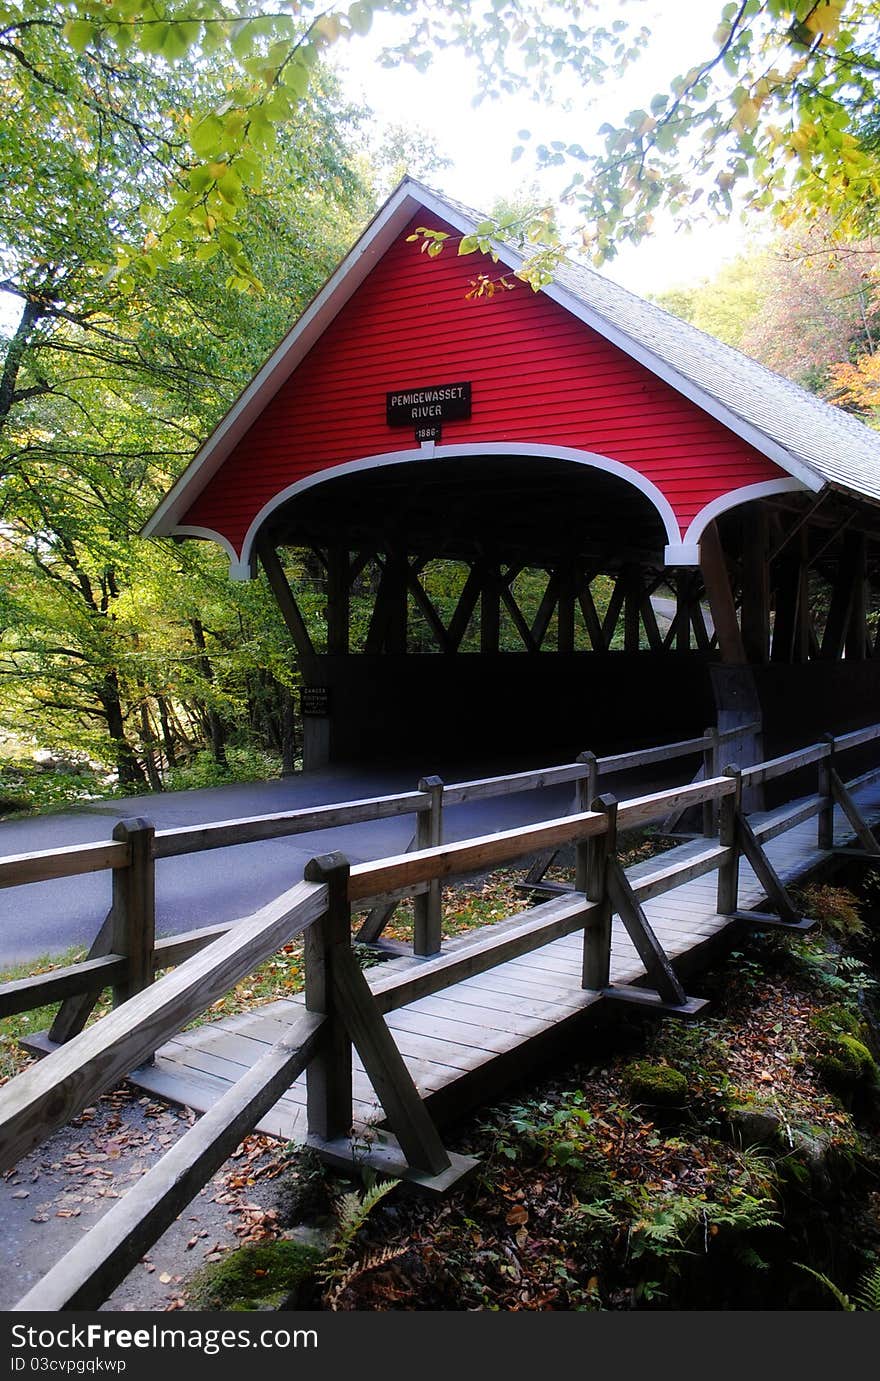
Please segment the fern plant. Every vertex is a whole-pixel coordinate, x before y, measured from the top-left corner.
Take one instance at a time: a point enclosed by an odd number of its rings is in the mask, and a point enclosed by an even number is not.
[[[855,1293],[851,1296],[842,1291],[827,1275],[821,1273],[802,1263],[794,1263],[802,1270],[814,1277],[834,1298],[842,1310],[848,1312],[880,1312],[880,1266],[875,1267],[862,1276]]]
[[[330,1308],[334,1309],[341,1293],[356,1276],[401,1255],[403,1249],[381,1249],[353,1262],[349,1260],[358,1233],[375,1207],[397,1185],[395,1180],[379,1180],[362,1193],[352,1192],[340,1196],[335,1205],[337,1224],[336,1236],[317,1273],[319,1279],[329,1291],[327,1298]]]

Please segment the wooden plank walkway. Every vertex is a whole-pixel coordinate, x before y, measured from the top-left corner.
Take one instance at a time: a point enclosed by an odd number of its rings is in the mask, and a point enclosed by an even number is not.
[[[538,950],[390,1013],[385,1019],[420,1092],[439,1114],[454,1088],[456,1104],[468,1102],[465,1085],[478,1083],[484,1098],[552,1036],[557,1038],[600,998],[581,987],[582,935],[578,933],[552,942]],[[131,1073],[130,1080],[141,1089],[205,1112],[284,1032],[293,1015],[302,1010],[302,997],[277,1001],[253,1011],[180,1033],[157,1052],[154,1062]],[[670,958],[677,961],[699,949],[736,922],[716,912],[717,873],[710,872],[644,904],[647,918]],[[783,881],[794,882],[815,870],[830,856],[816,845],[817,822],[815,817],[768,841],[766,852]],[[297,1143],[306,1140],[306,1082],[303,1074],[259,1123],[257,1129]],[[614,917],[611,974],[613,984],[632,984],[644,977],[644,969],[619,919]],[[382,1120],[382,1109],[355,1052],[354,1061],[354,1111],[356,1127]],[[627,870],[633,884],[672,860],[686,861],[711,846],[712,841],[699,839]],[[753,871],[743,859],[740,866],[740,910],[759,909],[765,897]],[[880,783],[856,791],[855,797],[869,821],[880,820]],[[412,970],[425,961],[405,955],[366,972],[367,976]],[[853,833],[839,809],[835,811],[835,842],[847,841]],[[750,816],[753,829],[771,826],[779,811]],[[444,954],[474,940],[472,933],[444,944]]]

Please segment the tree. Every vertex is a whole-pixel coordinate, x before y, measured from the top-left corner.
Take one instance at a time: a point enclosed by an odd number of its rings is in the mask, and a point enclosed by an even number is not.
[[[734,0],[721,8],[711,52],[619,125],[604,125],[605,147],[598,155],[561,139],[536,148],[539,164],[578,163],[566,195],[583,217],[582,237],[597,260],[611,256],[621,239],[642,239],[661,207],[685,221],[709,211],[727,215],[737,203],[751,210],[773,208],[784,220],[823,210],[841,235],[863,234],[874,222],[880,189],[875,101],[880,0]],[[195,100],[168,146],[161,125],[145,122],[166,187],[157,241],[121,266],[123,272],[180,240],[225,234],[234,254],[233,222],[281,128],[294,126],[319,55],[332,44],[368,32],[377,4],[361,0],[343,9],[319,10],[309,1],[270,12],[253,0],[131,0],[77,0],[41,7],[32,0],[7,0],[0,12],[0,44],[28,58],[27,43],[64,38],[94,76],[124,61],[200,64],[206,54],[225,49],[240,73],[221,104]],[[580,0],[499,0],[486,8],[461,0],[434,0],[430,7],[407,0],[384,0],[381,7],[410,19],[404,39],[383,55],[386,62],[407,61],[425,69],[434,49],[455,45],[475,62],[485,95],[527,89],[546,102],[560,78],[589,91],[636,58],[649,39],[646,29],[630,25],[625,8],[609,23],[597,20]],[[237,276],[248,279],[247,263],[240,257]],[[104,119],[117,117],[111,104],[104,103]]]
[[[736,0],[723,8],[711,53],[651,99],[647,108],[632,111],[621,126],[604,125],[605,149],[599,157],[587,157],[579,146],[537,150],[543,163],[581,159],[587,168],[573,176],[566,196],[583,214],[596,257],[611,257],[621,237],[637,241],[649,232],[657,210],[670,210],[683,225],[709,211],[728,215],[738,204],[747,212],[772,209],[784,224],[818,215],[829,220],[840,237],[859,236],[874,228],[880,205],[880,169],[876,107],[880,5],[874,0]]]
[[[44,742],[80,749],[114,765],[125,785],[161,784],[162,768],[209,740],[221,760],[230,724],[249,723],[258,738],[285,716],[296,667],[278,651],[284,644],[280,621],[265,589],[230,590],[220,554],[201,547],[142,543],[136,533],[203,435],[327,275],[372,205],[350,144],[357,115],[341,103],[331,80],[319,72],[293,138],[266,157],[262,193],[250,195],[238,240],[267,285],[259,298],[241,293],[217,265],[227,254],[217,239],[154,263],[126,283],[105,268],[118,236],[148,237],[151,213],[141,199],[155,172],[154,151],[130,124],[117,131],[104,158],[61,116],[55,89],[34,104],[28,120],[13,100],[0,115],[0,132],[10,193],[0,206],[0,244],[5,286],[23,305],[3,357],[0,462],[3,527],[0,721],[21,736],[38,724]],[[152,72],[139,109],[171,107],[186,94],[181,74]],[[228,75],[219,59],[196,77],[200,89],[224,87]],[[30,173],[46,164],[39,187]]]
[[[656,296],[655,300],[668,311],[731,346],[742,349],[744,337],[762,308],[762,294],[767,265],[767,253],[759,250],[738,256],[728,264],[724,265],[712,279],[690,287],[675,288]]]
[[[880,253],[872,241],[834,242],[826,225],[818,223],[792,227],[762,248],[737,257],[712,279],[693,288],[660,295],[659,304],[794,381],[817,392],[826,393],[835,367],[872,354],[878,332],[876,292]]]

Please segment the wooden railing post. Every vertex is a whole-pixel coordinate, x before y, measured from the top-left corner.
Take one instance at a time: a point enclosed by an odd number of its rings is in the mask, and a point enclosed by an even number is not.
[[[719,733],[716,727],[711,726],[705,730],[704,739],[703,762],[704,780],[709,781],[718,774],[719,766]],[[710,800],[703,803],[702,811],[703,821],[703,837],[712,838],[716,835],[717,813],[716,803]]]
[[[414,921],[413,950],[415,955],[425,957],[439,953],[442,945],[442,889],[440,879],[435,877],[428,884],[427,891],[414,897]],[[419,850],[439,846],[443,841],[443,803],[444,781],[438,776],[427,776],[418,782],[418,790],[429,793],[431,800],[429,809],[418,813],[417,818],[415,848]]]
[[[835,766],[835,739],[833,734],[828,733],[822,736],[829,749],[828,756],[818,760],[818,793],[823,797],[823,804],[818,814],[817,845],[820,849],[829,850],[833,849],[834,817],[834,798],[832,786],[832,776]]]
[[[576,847],[585,851],[583,864],[579,864],[584,873],[584,891],[587,899],[597,904],[590,914],[584,933],[584,945],[582,986],[587,989],[602,990],[608,987],[610,982],[612,911],[607,882],[609,860],[616,856],[618,802],[613,795],[605,794],[591,801],[591,810],[604,812],[606,819],[606,830]]]
[[[742,800],[742,774],[739,768],[727,766],[722,774],[733,778],[736,785],[735,792],[723,797],[720,803],[719,826],[719,843],[730,850],[730,854],[719,866],[717,884],[717,912],[722,915],[732,915],[738,908],[739,855],[737,822]]]
[[[597,758],[592,752],[586,751],[578,755],[576,761],[585,765],[586,773],[575,781],[575,813],[582,813],[591,809],[591,803],[596,799],[598,792],[599,771]],[[575,891],[587,892],[589,871],[590,841],[582,841],[575,846]]]
[[[113,840],[128,844],[131,859],[127,868],[113,870],[110,951],[123,954],[129,959],[126,980],[113,988],[113,1003],[117,1006],[150,985],[154,977],[153,967],[155,943],[155,864],[153,854],[154,826],[142,818],[130,818],[117,823],[112,834]]]
[[[139,817],[117,822],[112,834],[113,840],[128,845],[129,865],[112,870],[112,906],[87,955],[88,959],[101,958],[110,954],[124,955],[128,960],[125,978],[113,986],[113,1004],[117,1006],[150,985],[154,976],[155,931],[155,863],[153,854],[154,826]],[[67,1042],[83,1030],[100,996],[100,990],[93,990],[63,1001],[49,1030],[49,1039],[59,1044]]]
[[[351,946],[351,910],[348,897],[350,864],[340,852],[314,858],[305,865],[304,876],[306,881],[326,884],[328,891],[327,910],[305,933],[305,1003],[307,1010],[327,1016],[320,1049],[307,1068],[307,1113],[309,1134],[326,1141],[350,1137],[352,1125],[352,1053],[351,1042],[336,1003],[333,978],[334,965],[341,950],[348,956]]]

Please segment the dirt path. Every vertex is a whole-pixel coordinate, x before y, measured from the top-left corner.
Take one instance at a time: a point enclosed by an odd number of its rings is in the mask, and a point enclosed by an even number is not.
[[[195,1116],[189,1109],[173,1109],[126,1087],[112,1091],[24,1159],[0,1181],[0,1311],[7,1311],[71,1248],[190,1126]],[[112,1311],[142,1310],[161,1311],[186,1308],[186,1281],[197,1268],[245,1242],[272,1239],[279,1232],[272,1208],[274,1181],[283,1166],[283,1143],[264,1136],[251,1136],[200,1193],[102,1307]]]

